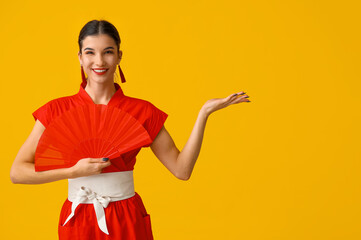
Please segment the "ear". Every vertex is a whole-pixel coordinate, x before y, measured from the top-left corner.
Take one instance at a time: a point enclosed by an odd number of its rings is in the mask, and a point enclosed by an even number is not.
[[[120,50],[119,49],[119,53],[118,56],[119,54],[118,64],[119,64],[122,57],[123,52]]]
[[[80,65],[84,64],[82,62],[82,55],[79,51],[78,53],[78,56],[80,64]]]

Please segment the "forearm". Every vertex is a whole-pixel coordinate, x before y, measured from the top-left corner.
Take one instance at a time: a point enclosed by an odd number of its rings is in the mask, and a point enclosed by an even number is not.
[[[204,108],[202,108],[199,113],[196,121],[192,131],[188,140],[184,147],[178,156],[177,161],[178,176],[182,179],[186,180],[190,178],[192,172],[195,165],[197,159],[199,155],[203,139],[206,123],[209,115],[206,112]]]
[[[52,182],[64,179],[67,179],[72,177],[72,169],[70,168],[57,169],[45,171],[37,172],[35,170],[34,163],[17,163],[19,164],[13,166],[11,170],[10,176],[13,183],[20,184],[39,184]]]

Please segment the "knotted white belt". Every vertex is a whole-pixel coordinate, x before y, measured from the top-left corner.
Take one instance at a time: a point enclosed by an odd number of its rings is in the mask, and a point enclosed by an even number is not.
[[[72,218],[78,205],[82,203],[93,204],[95,211],[99,228],[105,233],[109,235],[106,223],[104,208],[108,206],[109,202],[117,201],[129,198],[135,195],[133,175],[133,171],[124,171],[118,172],[106,173],[72,179],[68,179],[68,200],[72,202],[72,211],[64,223],[63,226]]]

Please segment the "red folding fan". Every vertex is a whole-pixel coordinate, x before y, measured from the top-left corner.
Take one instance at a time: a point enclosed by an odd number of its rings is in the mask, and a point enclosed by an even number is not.
[[[63,113],[63,114],[52,121],[44,131],[39,140],[35,154],[35,171],[41,171],[60,168],[67,168],[76,164],[80,159],[89,157],[96,158],[107,157],[110,159],[117,158],[122,154],[141,147],[152,142],[147,131],[139,121],[129,114],[121,109],[99,104],[87,104],[87,105],[76,107]]]

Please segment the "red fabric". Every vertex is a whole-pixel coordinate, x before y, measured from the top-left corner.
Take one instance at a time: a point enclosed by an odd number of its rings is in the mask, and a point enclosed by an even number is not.
[[[106,221],[109,232],[108,236],[99,229],[95,214],[94,208],[92,204],[80,204],[75,212],[75,216],[64,226],[62,225],[71,212],[71,202],[66,199],[61,210],[58,229],[60,240],[90,240],[88,239],[97,240],[153,240],[150,217],[143,204],[141,197],[137,193],[133,197],[123,200],[114,202],[110,202],[107,208],[105,208]],[[107,105],[119,108],[128,113],[138,120],[144,127],[153,141],[162,127],[168,115],[146,100],[125,96],[122,90],[118,84],[114,83],[116,91]],[[79,92],[75,95],[63,97],[51,100],[32,113],[35,120],[39,120],[46,128],[55,119],[67,111],[74,107],[86,104],[95,104],[85,90],[86,82],[81,83]],[[103,173],[133,170],[136,162],[136,156],[142,148],[139,148],[123,154],[113,164],[103,170]],[[149,147],[149,144],[143,147]]]
[[[49,123],[48,109],[50,102],[48,102],[39,108],[32,114],[36,122],[37,118],[47,129],[47,127]]]
[[[153,240],[150,217],[145,208],[141,197],[136,193],[133,197],[123,200],[114,202],[110,202],[105,211],[106,221],[109,235],[107,235],[101,231],[98,225],[93,205],[91,204],[80,204],[76,209],[74,217],[64,226],[62,226],[65,221],[71,212],[71,207],[72,203],[67,198],[63,205],[59,221],[58,230],[59,240],[141,240]]]

